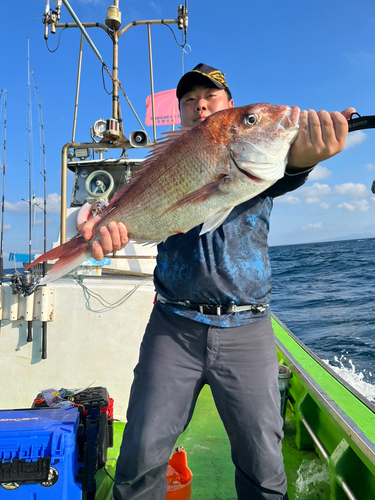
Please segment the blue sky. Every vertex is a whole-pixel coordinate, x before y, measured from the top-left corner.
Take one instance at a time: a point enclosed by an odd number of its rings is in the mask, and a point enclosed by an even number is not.
[[[237,106],[258,102],[295,105],[303,109],[340,110],[353,105],[361,115],[375,114],[375,3],[371,0],[339,0],[306,2],[298,0],[244,2],[239,0],[210,2],[189,0],[188,52],[184,56],[185,72],[201,61],[220,69],[225,73]],[[46,153],[48,205],[47,229],[48,249],[57,236],[59,216],[61,147],[71,139],[80,32],[76,29],[64,29],[57,52],[49,53],[43,37],[42,16],[45,6],[44,0],[23,0],[16,2],[2,2],[0,21],[0,89],[7,88],[7,125],[4,238],[4,258],[12,251],[28,252],[28,204],[21,199],[28,199],[28,108],[27,37],[30,43],[30,68],[35,76],[42,106]],[[375,129],[350,134],[346,149],[340,154],[318,166],[304,187],[277,200],[271,220],[270,245],[291,244],[358,236],[375,236],[375,197],[370,190],[375,174]],[[131,29],[121,37],[119,47],[120,59],[119,80],[141,119],[145,119],[145,101],[150,92],[148,61],[147,30],[144,25]],[[100,64],[85,41],[76,140],[90,141],[89,128],[98,119],[111,117],[111,99],[104,91]],[[181,48],[177,46],[169,29],[164,26],[154,26],[152,32],[155,92],[174,88],[182,72]],[[134,20],[176,18],[178,1],[120,0],[122,26]],[[31,78],[32,142],[32,185],[39,203],[43,194],[43,155],[36,92]],[[72,0],[71,4],[82,22],[103,22],[110,0]],[[101,29],[90,29],[89,33],[107,65],[112,66],[110,40]],[[32,250],[39,253],[43,247],[43,214],[37,210],[35,227],[32,232]],[[120,96],[126,134],[140,128],[124,99]],[[49,37],[48,46],[54,50],[60,41],[57,34]],[[72,22],[67,10],[63,7],[61,22]],[[1,107],[0,138],[2,144],[4,111]],[[182,34],[172,25],[180,43]],[[0,160],[3,165],[3,149],[1,145]],[[158,135],[166,129],[158,126]],[[133,156],[141,157],[138,150]]]

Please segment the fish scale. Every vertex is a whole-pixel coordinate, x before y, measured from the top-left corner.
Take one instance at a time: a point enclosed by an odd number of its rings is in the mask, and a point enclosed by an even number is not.
[[[47,260],[59,259],[39,284],[48,283],[69,272],[90,256],[93,241],[100,241],[100,228],[113,221],[125,223],[129,238],[137,242],[160,242],[177,233],[184,233],[203,223],[201,234],[214,231],[225,219],[233,208],[264,191],[284,175],[289,148],[298,134],[299,108],[260,103],[236,108],[231,108],[214,113],[198,126],[190,130],[184,129],[166,134],[167,140],[157,144],[152,154],[143,164],[143,168],[132,177],[131,181],[120,189],[114,196],[100,219],[93,228],[92,238],[88,241],[78,237],[42,255],[28,267]]]

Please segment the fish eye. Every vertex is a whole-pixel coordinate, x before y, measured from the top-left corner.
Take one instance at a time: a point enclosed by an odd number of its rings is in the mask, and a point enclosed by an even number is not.
[[[248,126],[254,125],[258,120],[258,115],[254,114],[250,114],[244,117],[244,124]]]

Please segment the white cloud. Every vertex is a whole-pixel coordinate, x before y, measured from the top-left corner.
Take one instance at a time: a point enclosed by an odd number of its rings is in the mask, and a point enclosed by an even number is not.
[[[274,200],[276,204],[280,204],[295,205],[301,203],[301,200],[298,198],[294,196],[290,195],[286,196],[278,197]]]
[[[15,202],[17,203],[12,203],[5,201],[4,203],[4,207],[5,211],[9,211],[14,213],[27,214],[28,212],[28,203],[23,201]]]
[[[20,201],[12,203],[5,201],[4,206],[5,210],[11,212],[21,214],[28,214],[29,205],[27,201]],[[47,213],[60,213],[60,204],[61,196],[56,193],[52,193],[47,196]],[[37,211],[43,211],[44,206],[44,202],[43,198],[37,197],[35,198],[36,208]]]
[[[348,135],[344,149],[349,149],[356,146],[357,145],[362,143],[367,137],[367,135],[362,131],[354,131]]]
[[[332,191],[330,187],[326,184],[315,183],[310,187],[305,187],[301,189],[300,188],[300,192],[304,194],[307,198],[318,198],[321,196],[329,195]]]
[[[358,201],[353,201],[349,203],[344,202],[336,206],[340,209],[344,209],[349,212],[359,211],[361,212],[365,212],[369,210],[369,204],[367,200],[362,200]]]
[[[12,227],[12,225],[10,224],[5,224],[4,226],[4,230],[10,230]]]
[[[317,165],[311,172],[309,175],[308,179],[316,181],[317,180],[322,180],[327,178],[331,176],[332,172],[327,168],[323,166],[319,165]]]
[[[320,221],[319,223],[309,224],[307,226],[301,227],[301,230],[305,231],[309,230],[322,229],[323,227],[323,225]]]
[[[353,196],[357,197],[358,196],[363,196],[367,194],[367,189],[365,185],[364,184],[344,183],[345,184],[337,185],[334,187],[334,191],[336,194]]]
[[[319,198],[315,197],[310,197],[305,199],[306,203],[311,204],[315,204],[320,203],[321,200]]]
[[[321,204],[320,202],[320,207],[324,209],[328,209],[330,205],[324,202],[322,202]]]
[[[61,196],[56,193],[52,193],[47,196],[47,213],[60,213],[60,210]],[[35,202],[37,206],[37,209],[42,210],[44,209],[44,202],[43,198],[37,197],[36,196]]]
[[[366,164],[365,166],[368,170],[373,171],[375,171],[375,164]]]

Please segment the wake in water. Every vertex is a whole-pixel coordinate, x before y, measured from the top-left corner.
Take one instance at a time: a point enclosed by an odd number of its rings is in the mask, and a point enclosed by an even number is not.
[[[303,460],[297,472],[297,478],[295,486],[296,487],[295,496],[295,500],[305,499],[307,494],[313,498],[328,498],[330,489],[329,482],[329,472],[327,464],[325,462],[318,460],[309,461]]]
[[[335,355],[334,360],[338,365],[331,364],[329,360],[323,360],[327,365],[360,393],[367,399],[372,403],[375,404],[375,386],[369,383],[364,381],[365,374],[362,372],[356,372],[356,368],[351,359],[348,360],[344,355],[339,358]],[[344,365],[343,361],[347,361],[350,366],[349,368]],[[372,378],[373,376],[372,372],[368,372],[368,376]]]

